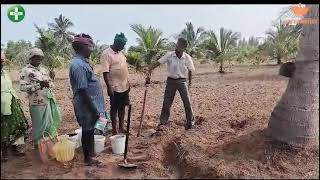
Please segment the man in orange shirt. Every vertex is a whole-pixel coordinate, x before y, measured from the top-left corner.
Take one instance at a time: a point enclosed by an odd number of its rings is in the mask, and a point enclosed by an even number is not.
[[[112,131],[113,135],[118,134],[117,127],[117,114],[119,119],[119,133],[125,133],[124,124],[125,106],[130,104],[129,94],[130,88],[128,77],[129,74],[128,69],[127,61],[125,55],[121,51],[123,50],[127,40],[123,33],[119,33],[121,34],[116,34],[113,45],[111,45],[109,49],[104,50],[101,56],[101,60],[103,67],[103,75],[105,82],[107,86],[108,94],[110,97],[110,113],[112,124]]]

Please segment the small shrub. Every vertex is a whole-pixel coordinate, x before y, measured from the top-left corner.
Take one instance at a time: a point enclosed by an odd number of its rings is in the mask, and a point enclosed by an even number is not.
[[[132,51],[128,51],[128,53],[126,55],[127,60],[128,64],[134,67],[135,67],[136,71],[140,70],[143,66],[143,62],[141,53],[139,52]]]
[[[208,64],[210,62],[206,59],[202,59],[200,62],[200,64]]]

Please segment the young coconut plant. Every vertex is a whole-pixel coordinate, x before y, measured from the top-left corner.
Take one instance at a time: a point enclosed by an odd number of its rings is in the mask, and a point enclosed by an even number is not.
[[[224,29],[225,28],[220,28],[219,34],[218,34],[213,31],[211,31],[205,32],[206,40],[204,40],[203,45],[206,50],[211,54],[214,59],[218,61],[220,65],[219,69],[219,73],[224,73],[224,69],[223,64],[224,66],[224,61],[230,52],[232,48],[234,48],[236,45],[237,40],[239,39],[240,35],[239,33]]]
[[[138,46],[135,48],[140,51],[140,55],[136,55],[141,57],[142,59],[139,63],[135,63],[132,65],[136,65],[136,70],[143,73],[145,77],[145,91],[144,95],[143,106],[141,115],[140,124],[137,136],[140,136],[144,114],[145,104],[147,95],[148,85],[150,84],[152,72],[147,71],[146,69],[155,61],[162,55],[165,53],[164,48],[164,44],[165,46],[166,39],[162,38],[162,31],[158,29],[154,28],[150,26],[148,27],[144,27],[143,25],[139,24],[131,24],[130,26],[133,31],[138,35],[137,42],[138,40]]]
[[[195,28],[191,22],[187,22],[186,25],[186,26],[180,33],[177,37],[176,39],[181,38],[183,38],[187,40],[188,46],[186,50],[186,51],[191,57],[195,57],[200,54],[199,53],[201,48],[200,47],[201,44],[204,39],[205,35],[205,31],[203,27]]]

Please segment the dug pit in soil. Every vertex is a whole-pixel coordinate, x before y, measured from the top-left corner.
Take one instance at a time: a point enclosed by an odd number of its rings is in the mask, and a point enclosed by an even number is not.
[[[243,120],[245,121],[237,122],[232,122],[230,123],[230,127],[233,129],[240,130],[246,126],[248,122],[247,120]]]
[[[181,139],[177,138],[176,139],[169,144],[169,145],[164,148],[164,153],[165,153],[164,157],[163,162],[164,167],[168,168],[170,173],[171,173],[172,178],[177,178],[177,179],[182,177],[181,173],[182,169],[179,165],[180,161],[179,163],[181,157],[178,156],[181,154],[179,150],[180,144],[179,145],[180,140]]]
[[[181,146],[181,137],[178,137],[164,148],[164,153],[165,153],[163,161],[163,166],[169,169],[169,171],[171,174],[171,178],[176,179],[185,178],[189,179],[190,178],[202,178],[206,179],[211,178],[216,178],[215,172],[214,171],[208,172],[203,172],[200,167],[195,167],[192,165],[187,163],[186,158],[188,154],[188,152],[184,150]]]

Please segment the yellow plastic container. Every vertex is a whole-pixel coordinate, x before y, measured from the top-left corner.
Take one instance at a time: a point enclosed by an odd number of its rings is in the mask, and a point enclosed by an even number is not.
[[[75,152],[75,144],[71,141],[67,139],[69,137],[65,136],[60,136],[58,141],[53,147],[54,157],[55,157],[57,161],[62,163],[70,161],[74,158]]]

